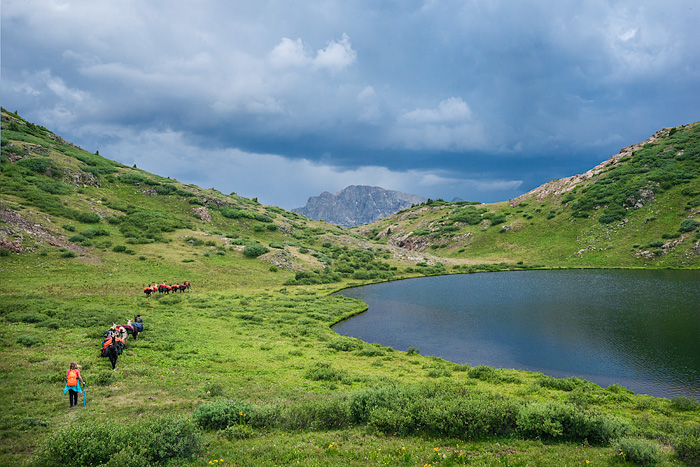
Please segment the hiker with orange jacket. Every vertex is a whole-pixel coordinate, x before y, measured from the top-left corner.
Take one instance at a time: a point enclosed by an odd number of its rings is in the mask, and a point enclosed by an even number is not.
[[[78,393],[82,393],[83,390],[79,383],[85,384],[80,374],[79,365],[75,362],[71,362],[66,376],[66,384],[64,390],[64,395],[67,391],[69,394],[69,398],[70,408],[72,408],[78,404]]]

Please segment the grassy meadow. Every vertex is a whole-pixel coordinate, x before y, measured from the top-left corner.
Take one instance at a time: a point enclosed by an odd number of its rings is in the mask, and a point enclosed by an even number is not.
[[[67,446],[87,464],[111,465],[269,465],[587,465],[623,465],[618,443],[642,440],[650,444],[635,448],[633,456],[655,455],[660,465],[678,465],[676,448],[681,439],[695,439],[695,456],[698,446],[700,403],[681,397],[670,400],[634,394],[616,385],[605,389],[576,378],[558,379],[535,373],[466,366],[336,335],[329,326],[364,309],[364,303],[331,294],[321,286],[267,286],[200,292],[193,283],[193,292],[147,297],[125,287],[118,293],[74,286],[51,294],[40,290],[4,295],[1,339],[2,400],[10,401],[0,418],[3,434],[1,461],[4,465],[65,465],[57,453]],[[137,313],[143,316],[145,329],[138,340],[129,340],[115,370],[98,354],[103,332],[113,322],[123,322]],[[189,449],[172,441],[160,455],[138,451],[145,436],[129,438],[150,423],[177,439],[184,438],[183,431],[197,441]],[[79,361],[87,385],[85,406],[69,410],[63,388],[68,361]],[[3,274],[20,274],[28,265],[19,260],[3,269]],[[74,266],[71,276],[90,266]]]
[[[700,402],[680,396],[670,400],[635,394],[617,385],[604,388],[577,378],[557,379],[537,373],[463,365],[336,335],[330,326],[367,308],[364,303],[332,293],[355,285],[429,275],[552,267],[699,267],[697,213],[700,185],[693,163],[696,126],[667,135],[672,144],[688,143],[689,150],[674,158],[684,169],[669,168],[670,158],[652,175],[661,187],[654,202],[627,213],[625,222],[615,220],[617,211],[591,205],[613,195],[604,190],[583,187],[567,202],[553,197],[487,206],[431,201],[371,225],[347,230],[231,194],[201,188],[130,167],[74,146],[45,129],[3,109],[0,190],[0,390],[5,409],[0,412],[0,465],[225,466],[337,465],[474,466],[651,465],[692,465],[700,462]],[[141,313],[145,328],[138,340],[130,339],[114,370],[99,354],[104,331],[114,323],[122,324]],[[70,410],[63,388],[69,362],[77,361],[87,384],[85,405]],[[147,284],[191,282],[191,292],[146,297],[142,290]],[[634,188],[647,185],[645,166],[615,176]],[[398,249],[392,235],[425,242],[419,250]]]

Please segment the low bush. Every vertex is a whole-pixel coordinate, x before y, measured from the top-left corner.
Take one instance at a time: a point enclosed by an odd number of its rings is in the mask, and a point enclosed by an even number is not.
[[[61,195],[69,194],[73,192],[73,188],[59,181],[51,179],[44,180],[38,180],[35,185],[41,190],[48,193],[52,194]]]
[[[39,173],[43,173],[47,171],[52,165],[52,161],[50,158],[38,157],[26,157],[17,161],[16,165],[26,168],[34,172]]]
[[[166,416],[132,424],[124,423],[123,419],[118,422],[86,419],[79,424],[70,424],[62,427],[37,451],[36,465],[49,467],[56,466],[113,465],[144,465],[166,462],[179,459],[188,460],[201,451],[201,436],[196,426],[189,419],[173,416]]]
[[[690,465],[700,465],[700,425],[696,424],[695,426],[686,428],[680,432],[672,442],[674,448],[679,459],[684,462]]]
[[[38,323],[42,322],[48,318],[47,316],[41,313],[34,312],[30,311],[14,311],[9,313],[5,317],[5,319],[10,322],[20,322],[30,324]]]
[[[193,412],[192,417],[194,422],[199,426],[205,429],[214,430],[220,430],[229,426],[248,423],[254,415],[253,406],[246,402],[235,400],[221,399],[199,405]]]
[[[95,227],[91,227],[81,232],[82,235],[86,237],[91,238],[98,236],[109,236],[110,232],[107,230],[103,228]]]
[[[693,219],[685,219],[681,224],[678,230],[681,232],[690,232],[700,228],[700,222]]]
[[[35,345],[39,345],[43,344],[43,340],[39,337],[31,335],[20,335],[16,337],[16,342],[27,347],[30,347]]]
[[[269,249],[259,244],[251,244],[244,247],[243,253],[246,257],[255,258],[269,252]]]
[[[353,381],[345,371],[333,369],[329,363],[317,363],[308,370],[305,375],[307,379],[314,381],[344,382],[349,384]]]
[[[497,372],[492,368],[484,365],[480,365],[469,370],[469,377],[472,378],[477,379],[488,382],[499,382],[500,378]]]
[[[619,439],[615,443],[615,455],[635,465],[644,466],[653,465],[657,463],[661,460],[661,450],[657,443],[653,441],[640,438],[627,437]]]
[[[330,348],[339,351],[350,351],[359,350],[363,348],[363,344],[360,340],[345,336],[338,336],[329,342],[327,345]]]
[[[557,402],[536,402],[523,407],[518,414],[516,423],[519,431],[524,437],[554,440],[573,441],[587,441],[592,444],[599,445],[606,445],[613,440],[621,437],[630,431],[630,427],[627,422],[613,417],[601,415],[595,412]]]
[[[464,439],[483,439],[490,436],[512,433],[519,405],[500,396],[472,391],[467,391],[463,386],[448,384],[417,386],[401,386],[364,390],[355,394],[350,404],[351,415],[355,421],[366,421],[370,427],[388,434],[413,435],[418,431],[430,436],[441,437],[454,437]]]
[[[98,214],[89,212],[90,213],[82,212],[77,212],[75,215],[75,219],[79,221],[79,222],[92,224],[93,223],[98,223],[101,219],[99,215]]]
[[[285,428],[290,429],[341,429],[350,426],[352,422],[350,415],[349,404],[347,399],[343,397],[333,396],[306,402],[290,407],[282,413],[282,422]]]
[[[569,392],[578,388],[589,387],[593,384],[577,377],[557,378],[545,375],[538,380],[536,383],[543,387]]]
[[[700,401],[686,396],[678,395],[680,396],[674,396],[670,401],[671,407],[677,410],[682,411],[694,411],[700,409]]]

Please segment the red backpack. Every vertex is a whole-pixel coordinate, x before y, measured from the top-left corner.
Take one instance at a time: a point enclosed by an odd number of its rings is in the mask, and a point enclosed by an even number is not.
[[[77,384],[77,371],[73,369],[71,369],[68,374],[67,381],[66,385],[70,387],[78,385]]]

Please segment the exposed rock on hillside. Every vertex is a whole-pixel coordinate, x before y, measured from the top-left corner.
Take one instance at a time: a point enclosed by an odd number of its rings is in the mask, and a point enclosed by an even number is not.
[[[31,222],[26,219],[18,212],[4,208],[0,208],[0,220],[5,223],[2,229],[0,229],[0,236],[2,239],[1,247],[16,252],[23,252],[25,249],[21,246],[24,235],[28,235],[34,239],[37,243],[45,243],[52,246],[66,248],[74,251],[82,255],[87,255],[88,249],[68,241],[64,236],[57,236],[49,230],[36,223]],[[9,240],[14,237],[16,240]]]
[[[371,222],[395,213],[414,204],[425,202],[426,198],[419,196],[377,187],[352,185],[334,194],[325,192],[318,196],[309,198],[306,207],[293,209],[293,211],[315,220],[321,220],[345,227],[350,227]]]
[[[643,147],[644,145],[658,141],[660,137],[668,135],[670,128],[666,128],[656,132],[656,133],[645,141],[624,148],[617,154],[611,157],[585,173],[548,182],[510,201],[512,207],[518,206],[521,202],[530,197],[534,196],[539,204],[548,196],[553,195],[557,197],[571,191],[581,183],[593,178],[612,166],[617,165],[623,157],[632,156],[635,151]],[[645,200],[640,202],[642,207],[648,201],[653,200],[654,193],[650,188],[639,195]],[[634,199],[633,205],[639,202]]]

